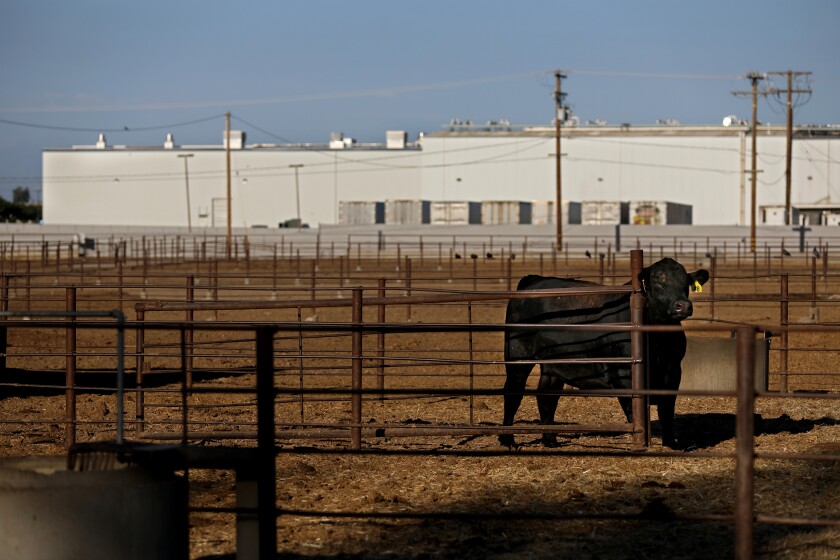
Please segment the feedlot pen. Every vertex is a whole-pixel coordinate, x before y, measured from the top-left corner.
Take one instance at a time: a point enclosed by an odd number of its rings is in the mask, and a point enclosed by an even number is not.
[[[70,444],[113,440],[118,429],[116,325],[112,318],[85,317],[83,312],[121,309],[125,314],[124,436],[130,441],[181,444],[205,448],[260,448],[257,402],[258,333],[271,332],[272,449],[277,515],[273,546],[288,557],[550,557],[704,557],[831,558],[840,546],[840,518],[834,496],[840,484],[838,430],[838,287],[840,280],[829,252],[790,258],[743,258],[720,251],[676,253],[667,246],[648,249],[644,264],[672,255],[691,271],[703,266],[713,273],[702,294],[693,294],[694,319],[684,322],[689,336],[729,336],[738,329],[771,334],[768,393],[683,393],[677,401],[676,431],[685,448],[677,451],[662,448],[653,410],[653,445],[647,450],[635,446],[615,397],[571,391],[563,395],[556,415],[561,444],[555,449],[540,446],[535,399],[527,394],[514,429],[521,446],[512,451],[497,445],[502,406],[504,306],[518,278],[527,273],[561,274],[618,285],[630,280],[627,253],[556,255],[545,253],[456,259],[453,252],[422,259],[416,254],[308,258],[268,256],[240,260],[183,255],[93,260],[4,260],[0,304],[13,315],[4,320],[6,350],[0,389],[0,439],[4,456],[61,454]],[[190,468],[190,557],[213,558],[236,554],[235,477],[230,469]],[[48,320],[37,312],[64,311],[72,315]],[[533,372],[527,389],[533,392],[539,374]]]

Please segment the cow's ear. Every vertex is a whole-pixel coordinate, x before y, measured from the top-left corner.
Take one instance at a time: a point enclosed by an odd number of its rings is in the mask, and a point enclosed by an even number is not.
[[[700,269],[690,274],[690,285],[694,286],[693,285],[697,284],[702,285],[708,281],[709,277],[709,272],[704,269]]]

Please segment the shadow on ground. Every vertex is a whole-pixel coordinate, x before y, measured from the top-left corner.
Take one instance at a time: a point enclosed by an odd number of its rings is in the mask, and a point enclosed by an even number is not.
[[[360,517],[331,518],[328,511],[313,512],[305,536],[283,526],[285,515],[278,518],[280,541],[278,558],[294,560],[397,559],[466,559],[573,558],[577,560],[612,559],[695,559],[735,557],[735,531],[730,521],[686,521],[675,517],[732,514],[734,489],[732,470],[713,476],[701,468],[696,470],[673,469],[667,477],[654,476],[633,482],[604,481],[560,495],[564,487],[531,480],[507,485],[474,480],[475,489],[468,500],[453,501],[442,496],[439,509],[427,512],[440,518],[402,519],[365,515],[360,509]],[[768,508],[781,503],[784,511],[756,511],[768,515],[794,516],[803,510],[811,517],[837,517],[831,498],[840,488],[840,470],[832,463],[785,462],[762,466],[756,476],[757,503]],[[787,525],[757,524],[754,531],[755,559],[840,557],[840,531],[834,528]],[[735,417],[730,414],[691,414],[678,417],[678,428],[693,448],[708,448],[734,437]],[[756,434],[806,433],[818,426],[837,426],[839,419],[794,420],[784,415],[756,423]],[[372,511],[414,511],[410,504],[387,500],[377,503]],[[545,456],[547,479],[565,465],[563,457]],[[200,560],[234,560],[235,554],[202,556]],[[527,500],[513,499],[526,484],[532,493]],[[567,519],[572,515],[589,515],[584,519]],[[318,472],[319,478],[329,477],[329,472]],[[629,514],[637,519],[618,519]],[[508,468],[517,464],[505,461]]]
[[[721,443],[735,438],[736,430],[736,418],[735,414],[715,413],[678,415],[675,420],[675,428],[681,445],[687,450],[711,448]],[[795,420],[786,415],[782,415],[776,418],[766,418],[756,415],[754,424],[756,436],[782,434],[782,433],[799,434],[809,432],[818,426],[835,426],[840,425],[840,420],[833,418],[825,417],[817,419],[805,419]],[[654,432],[657,427],[654,422]]]

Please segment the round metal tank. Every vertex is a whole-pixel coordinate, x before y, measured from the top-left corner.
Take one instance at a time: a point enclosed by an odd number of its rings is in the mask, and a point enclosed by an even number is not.
[[[66,456],[0,458],[0,548],[3,557],[25,560],[84,558],[90,560],[118,558],[122,560],[184,559],[188,556],[187,484],[183,478],[170,472],[155,472],[133,465],[113,464],[86,471],[69,470]]]

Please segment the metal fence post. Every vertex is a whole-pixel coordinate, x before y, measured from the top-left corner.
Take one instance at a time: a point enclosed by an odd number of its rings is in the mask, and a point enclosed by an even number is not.
[[[377,388],[380,392],[379,400],[384,402],[385,374],[385,331],[381,328],[377,334]],[[381,324],[385,323],[386,315],[386,307],[384,303],[377,304],[377,321]],[[383,300],[386,296],[386,278],[378,278],[378,297]]]
[[[26,311],[31,311],[31,263],[27,258],[26,267],[25,290],[25,307]]]
[[[192,326],[194,319],[194,310],[190,308],[185,311],[185,320],[190,325],[185,331],[185,353],[184,357],[185,377],[185,381],[188,388],[192,388],[193,384],[193,360],[194,332]],[[188,275],[186,289],[186,303],[194,303],[195,300],[194,295],[195,277],[192,275]]]
[[[605,257],[604,253],[599,253],[598,257],[599,257],[598,281],[599,284],[604,284],[604,273],[605,275],[604,262]]]
[[[362,385],[362,333],[361,329],[363,318],[363,292],[362,288],[353,288],[352,322],[353,326],[351,360],[352,358],[351,377],[351,415],[352,419],[351,436],[351,449],[356,450],[361,449]]]
[[[138,324],[135,337],[136,359],[135,384],[136,386],[136,398],[135,413],[136,431],[139,435],[145,428],[144,410],[144,394],[143,387],[145,366],[144,357],[144,340],[145,332],[143,326],[145,312],[141,309],[135,307],[136,313],[136,320]]]
[[[411,261],[410,257],[406,256],[405,259],[405,296],[411,296],[412,274]],[[407,319],[410,323],[412,320],[412,307],[410,303],[406,305],[407,309]]]
[[[8,338],[8,331],[7,327],[0,327],[0,373],[5,373],[7,364]],[[4,274],[2,277],[2,284],[0,284],[0,311],[5,312],[9,312],[9,276]]]
[[[717,274],[717,260],[715,255],[710,258],[710,266],[711,272],[709,280],[710,302],[710,311],[711,319],[715,319],[715,289]]]
[[[76,339],[75,318],[72,314],[77,310],[76,290],[75,286],[66,288],[66,309],[68,313],[66,338],[65,375],[65,446],[68,450],[76,441],[76,392],[75,388],[76,374]]]
[[[753,558],[754,503],[754,422],[755,386],[754,377],[755,343],[756,327],[739,327],[737,333],[737,395],[736,440],[735,505],[734,511],[735,531],[735,559],[740,560],[749,560]]]
[[[779,390],[783,393],[788,391],[788,371],[789,363],[788,359],[789,335],[787,328],[783,328],[780,337],[780,371]],[[781,293],[780,298],[780,326],[787,327],[789,320],[789,278],[787,273],[780,275],[780,289]]]
[[[275,388],[274,383],[274,329],[269,327],[259,327],[256,333],[257,440],[257,484],[258,488],[257,507],[259,534],[259,559],[274,559],[277,555],[276,502],[275,424],[274,419]]]
[[[641,291],[641,283],[639,279],[639,275],[643,267],[643,250],[631,250],[630,256],[631,266],[631,280],[634,291],[630,299],[631,323],[635,326],[643,325],[644,319],[645,298]],[[650,447],[650,434],[648,418],[649,414],[648,397],[635,393],[632,399],[633,431],[633,444],[639,446]],[[636,329],[631,332],[632,388],[635,392],[647,388],[645,377],[645,334],[640,330]]]
[[[470,327],[468,331],[469,374],[469,388],[470,392],[469,399],[469,424],[474,426],[474,392],[475,388],[474,355],[474,348],[473,331],[471,327],[473,322],[472,305],[472,301],[467,301],[467,322]]]

